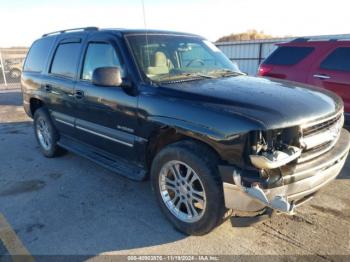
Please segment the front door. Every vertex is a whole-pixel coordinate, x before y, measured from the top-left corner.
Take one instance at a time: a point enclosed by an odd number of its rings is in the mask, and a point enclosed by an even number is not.
[[[135,147],[134,148],[135,136],[134,134],[137,123],[137,96],[130,95],[122,87],[97,86],[92,83],[92,76],[94,69],[101,67],[117,67],[121,68],[122,76],[125,71],[124,66],[118,54],[118,48],[116,40],[107,40],[103,37],[99,36],[94,36],[87,41],[85,49],[85,54],[82,63],[80,75],[75,88],[75,95],[77,108],[76,129],[78,134],[78,138],[84,142],[115,155],[131,160],[136,160]]]

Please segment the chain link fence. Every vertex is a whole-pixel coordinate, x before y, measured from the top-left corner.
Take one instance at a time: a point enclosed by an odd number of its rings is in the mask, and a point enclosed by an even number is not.
[[[20,88],[20,81],[22,70],[23,65],[26,55],[28,51],[28,48],[0,48],[0,90]]]

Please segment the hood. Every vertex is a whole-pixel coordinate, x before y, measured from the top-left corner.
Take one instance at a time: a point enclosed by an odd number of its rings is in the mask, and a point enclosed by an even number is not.
[[[342,110],[343,106],[342,99],[333,93],[326,90],[294,82],[257,77],[241,76],[232,77],[215,79],[208,79],[169,84],[163,86],[166,88],[175,89],[183,94],[183,99],[189,100],[193,103],[227,113],[243,116],[252,120],[267,129],[281,128],[294,126],[331,116]]]

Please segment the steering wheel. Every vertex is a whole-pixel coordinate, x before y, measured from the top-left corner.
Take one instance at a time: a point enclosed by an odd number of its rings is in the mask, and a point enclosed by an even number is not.
[[[188,67],[194,63],[197,62],[201,64],[203,67],[205,64],[205,62],[203,60],[199,59],[193,59],[187,63],[186,66],[187,67]]]

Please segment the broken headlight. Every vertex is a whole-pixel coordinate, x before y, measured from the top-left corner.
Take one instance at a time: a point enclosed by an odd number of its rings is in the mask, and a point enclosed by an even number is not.
[[[252,134],[252,140],[251,152],[249,155],[250,160],[253,166],[260,169],[273,169],[278,168],[287,164],[297,159],[301,154],[302,150],[298,144],[300,133],[299,128],[292,128],[283,130],[261,131],[257,131]]]

